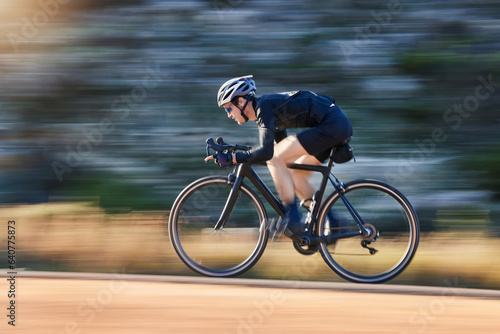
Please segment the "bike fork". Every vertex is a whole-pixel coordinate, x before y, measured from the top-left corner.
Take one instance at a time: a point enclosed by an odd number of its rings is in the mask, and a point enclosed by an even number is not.
[[[220,217],[214,227],[214,230],[218,230],[222,229],[225,225],[230,215],[238,197],[241,185],[243,181],[243,176],[238,175],[233,181],[234,174],[230,174],[227,182],[234,182],[231,190],[225,205],[220,216]]]

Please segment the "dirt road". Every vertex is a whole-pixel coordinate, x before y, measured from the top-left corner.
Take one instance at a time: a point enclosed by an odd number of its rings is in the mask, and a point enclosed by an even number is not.
[[[316,330],[322,333],[487,333],[498,333],[500,329],[500,302],[498,297],[463,296],[450,287],[437,288],[432,295],[391,293],[362,291],[358,292],[324,288],[304,288],[300,282],[292,283],[283,288],[278,284],[266,286],[230,285],[127,280],[117,274],[106,279],[81,279],[17,277],[15,304],[15,326],[9,325],[7,292],[9,288],[4,275],[1,286],[1,308],[3,313],[0,333],[58,334],[63,333],[97,334],[104,333],[259,333],[311,333]]]

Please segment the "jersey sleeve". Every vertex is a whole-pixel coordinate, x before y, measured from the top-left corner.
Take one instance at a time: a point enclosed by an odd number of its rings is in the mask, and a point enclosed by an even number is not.
[[[259,103],[256,109],[257,120],[256,121],[259,131],[259,136],[260,146],[248,152],[236,152],[236,162],[244,162],[253,163],[264,162],[271,159],[274,153],[274,142],[276,138],[276,118],[272,106],[269,102],[266,101],[262,103]]]

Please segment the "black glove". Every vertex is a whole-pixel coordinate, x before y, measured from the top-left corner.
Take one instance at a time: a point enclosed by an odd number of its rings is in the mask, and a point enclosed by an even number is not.
[[[220,167],[224,167],[233,165],[232,156],[232,154],[228,152],[224,153],[225,152],[218,152],[215,156],[215,161]]]

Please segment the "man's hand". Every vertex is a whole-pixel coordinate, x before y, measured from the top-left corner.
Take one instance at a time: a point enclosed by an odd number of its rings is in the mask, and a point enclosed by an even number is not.
[[[212,155],[205,158],[205,162],[207,162],[212,159],[216,159],[213,161],[221,167],[224,167],[233,165],[233,158],[231,154],[232,153],[226,152],[227,153],[222,152],[218,152],[216,155]]]

